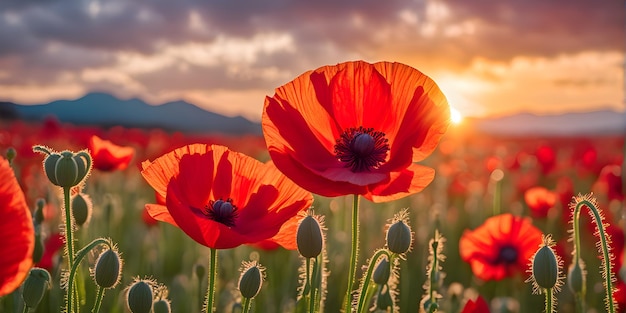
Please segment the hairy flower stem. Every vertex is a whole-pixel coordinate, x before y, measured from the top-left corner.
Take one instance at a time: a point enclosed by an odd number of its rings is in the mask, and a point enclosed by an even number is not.
[[[551,313],[555,312],[553,305],[553,288],[546,288],[545,290],[544,288],[545,298],[545,312],[547,313]]]
[[[214,296],[215,292],[215,287],[217,272],[217,249],[210,249],[209,269],[208,274],[208,284],[207,289],[206,300],[205,305],[206,313],[212,313],[213,311]]]
[[[359,196],[355,194],[353,202],[352,221],[351,253],[349,269],[348,283],[344,301],[344,312],[348,313],[352,312],[351,305],[352,307],[352,288],[356,271],[358,251],[359,237],[359,214],[358,210],[359,204]]]
[[[74,276],[76,275],[77,269],[80,263],[83,259],[92,249],[101,244],[105,244],[111,249],[113,249],[113,246],[109,240],[102,238],[97,238],[80,250],[77,253],[75,257],[75,262],[71,264],[71,267],[68,280],[68,286],[67,290],[69,291],[75,289],[74,282]],[[67,305],[67,310],[66,312],[70,313],[74,312],[72,306],[73,302],[68,300]],[[68,298],[71,293],[68,291]],[[76,310],[78,312],[78,306]]]
[[[71,187],[63,187],[64,202],[65,228],[65,242],[68,260],[68,267],[72,267],[74,263],[74,259],[73,222],[71,209],[70,194]],[[71,309],[72,306],[71,303],[73,300],[76,304],[76,311],[78,311],[78,294],[77,289],[73,288],[71,289],[67,289],[66,305],[68,313],[73,313]]]
[[[599,240],[600,238],[599,247],[602,253],[603,271],[604,286],[606,294],[605,302],[607,311],[611,313],[615,313],[615,302],[613,296],[613,279],[609,241],[606,234],[605,226],[603,223],[603,218],[594,200],[589,196],[580,196],[575,198],[575,203],[573,215],[574,242],[575,246],[574,251],[574,262],[578,262],[580,258],[580,252],[581,248],[580,243],[580,209],[587,205],[596,224]]]
[[[318,278],[322,276],[318,275],[320,269],[318,267],[319,263],[317,259],[313,259],[313,271],[312,276],[309,281],[310,283],[309,312],[311,312],[311,313],[315,312],[316,304],[320,302],[318,301],[317,297],[318,293],[318,289],[320,288],[320,282]]]
[[[365,312],[367,310],[366,306],[368,301],[366,301],[367,296],[367,292],[369,289],[369,285],[374,271],[378,262],[381,257],[387,257],[390,265],[393,264],[393,254],[390,254],[388,250],[382,249],[378,250],[370,260],[364,276],[361,288],[359,288],[359,295],[357,305],[357,313]],[[392,310],[393,312],[393,305]]]
[[[98,313],[100,309],[101,304],[104,294],[104,292],[105,288],[101,288],[99,285],[97,288],[97,292],[96,301],[93,308],[92,313]]]
[[[244,298],[243,307],[242,313],[248,313],[250,311],[251,305],[251,298]]]

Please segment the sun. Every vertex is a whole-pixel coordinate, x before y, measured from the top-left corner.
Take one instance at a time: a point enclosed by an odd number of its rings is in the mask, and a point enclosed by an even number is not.
[[[451,123],[455,125],[456,125],[460,124],[463,120],[463,117],[460,111],[459,111],[455,108],[451,107],[450,109],[451,119]]]

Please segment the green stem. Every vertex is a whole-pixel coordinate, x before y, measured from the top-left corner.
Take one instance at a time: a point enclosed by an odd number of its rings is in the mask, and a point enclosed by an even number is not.
[[[600,213],[594,201],[581,197],[576,202],[574,213],[574,228],[575,244],[576,244],[574,257],[576,261],[580,256],[580,236],[578,227],[580,210],[583,206],[587,206],[592,214],[596,225],[600,242],[600,248],[603,255],[602,259],[604,270],[603,276],[606,295],[605,300],[607,311],[611,313],[615,313],[615,305],[613,297],[613,284],[612,280],[613,276],[611,265],[610,249],[608,241],[606,237],[606,231],[604,227],[602,215]]]
[[[317,284],[318,283],[314,282],[313,283],[314,277],[309,276],[310,274],[310,258],[307,258],[307,283],[309,287],[309,295],[308,299],[309,303],[309,313],[313,313],[315,309]],[[313,267],[317,266],[317,263],[315,259],[314,260]],[[315,270],[312,271],[315,273]]]
[[[67,187],[63,187],[64,202],[65,228],[66,249],[68,256],[68,266],[71,268],[74,263],[74,252],[73,229],[73,223],[72,218],[70,196],[70,192],[71,188]],[[73,300],[77,304],[79,299],[75,299],[74,296],[78,297],[77,290],[73,289],[67,289],[66,307],[68,308],[68,313],[74,313],[71,310]],[[76,305],[77,309],[78,311],[78,305]]]
[[[306,258],[305,262],[306,270],[305,275],[306,275],[305,279],[305,283],[302,297],[303,296],[306,301],[310,304],[314,300],[310,297],[312,284],[311,285],[310,266],[310,258]],[[310,309],[309,312],[313,312]]]
[[[99,286],[97,286],[97,292],[96,301],[93,308],[92,313],[98,313],[100,309],[101,303],[104,295],[105,289],[106,288],[102,288]]]
[[[109,246],[109,248],[113,249],[113,246],[109,240],[102,238],[97,238],[90,243],[86,246],[77,252],[75,260],[71,265],[70,273],[68,278],[68,299],[71,292],[69,292],[75,288],[74,283],[74,278],[77,269],[79,265],[82,260],[88,253],[92,249],[101,244],[105,244]],[[67,312],[72,313],[73,311],[72,305],[72,301],[67,301]]]
[[[545,290],[544,288],[545,294],[545,311],[546,313],[550,313],[554,312],[553,307],[553,288],[546,288]]]
[[[251,298],[244,298],[243,309],[242,313],[248,313],[250,311],[251,303]]]
[[[431,303],[436,302],[435,291],[435,286],[437,282],[437,273],[439,265],[438,262],[439,262],[437,252],[438,254],[438,246],[439,242],[437,236],[437,231],[434,238],[436,239],[432,243],[433,256],[429,277],[429,295]]]
[[[23,307],[23,311],[21,312],[25,313],[28,313],[29,308],[28,307],[28,306],[24,304]]]
[[[377,251],[371,259],[366,270],[366,273],[363,279],[363,283],[361,287],[359,292],[359,296],[357,304],[357,313],[363,312],[367,304],[366,303],[367,293],[372,276],[379,259],[384,256],[386,256],[389,262],[389,266],[393,266],[393,260],[388,250],[382,249]]]
[[[207,313],[212,313],[213,309],[215,289],[216,278],[217,274],[217,249],[210,249],[210,255],[208,277],[208,284],[206,298],[205,307]]]
[[[493,202],[493,215],[495,216],[500,214],[501,212],[501,205],[502,183],[502,179],[500,179],[495,182],[495,186]]]
[[[352,227],[351,248],[351,252],[349,272],[347,290],[345,295],[344,304],[344,313],[351,313],[352,299],[351,293],[356,271],[357,259],[358,254],[359,234],[359,216],[358,212],[359,202],[359,196],[355,194],[353,202],[352,218],[351,229]]]

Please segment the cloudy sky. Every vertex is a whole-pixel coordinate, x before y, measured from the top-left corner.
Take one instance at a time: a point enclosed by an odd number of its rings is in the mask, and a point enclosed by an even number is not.
[[[624,106],[623,75],[626,6],[620,0],[558,0],[327,0],[305,1],[275,0],[163,0],[143,1],[121,0],[66,1],[56,0],[1,0],[0,5],[0,100],[28,104],[48,102],[57,99],[75,99],[90,91],[105,91],[122,98],[137,97],[154,104],[183,99],[210,110],[227,115],[242,115],[253,120],[260,120],[264,97],[305,71],[325,65],[360,59],[368,61],[397,61],[413,66],[433,78],[440,86],[453,106],[463,114],[472,116],[503,115],[524,111],[541,114],[608,109],[622,110]]]

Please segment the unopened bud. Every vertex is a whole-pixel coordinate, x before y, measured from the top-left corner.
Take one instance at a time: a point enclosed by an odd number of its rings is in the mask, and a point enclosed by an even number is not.
[[[170,313],[171,311],[171,306],[169,301],[165,299],[160,299],[162,300],[155,301],[153,305],[153,312],[156,313]]]
[[[9,147],[6,152],[6,157],[9,164],[12,164],[13,161],[17,154],[17,153],[14,147]]]
[[[390,263],[386,258],[382,258],[381,260],[376,267],[373,274],[373,279],[376,284],[381,285],[385,285],[389,281],[391,270]]]
[[[321,253],[323,245],[323,237],[320,224],[313,215],[306,215],[302,220],[298,226],[296,238],[298,250],[301,255],[306,258],[316,258]]]
[[[35,211],[33,217],[34,225],[36,226],[42,224],[45,218],[44,211],[44,210],[46,203],[45,199],[39,198],[36,202],[36,206]]]
[[[532,266],[532,274],[538,286],[547,289],[554,288],[557,282],[559,271],[557,258],[552,248],[546,245],[544,245],[538,249],[533,259]]]
[[[101,253],[96,262],[94,273],[94,277],[96,284],[102,288],[114,288],[120,280],[121,272],[122,262],[118,253],[113,249],[108,249]]]
[[[87,176],[91,169],[92,160],[90,155],[85,151],[74,153],[68,150],[59,153],[50,151],[49,149],[41,146],[34,146],[33,151],[43,153],[47,155],[43,162],[44,170],[49,180],[55,185],[65,188],[69,188],[79,185]]]
[[[38,306],[50,284],[51,277],[48,271],[42,268],[32,268],[29,273],[23,285],[22,297],[26,307],[30,308],[34,308]]]
[[[242,272],[239,281],[238,286],[241,293],[242,297],[249,299],[254,298],[259,292],[261,288],[263,279],[263,274],[264,268],[255,261],[250,262],[243,262]]]
[[[410,249],[412,241],[412,236],[410,227],[402,220],[398,220],[389,227],[386,238],[387,242],[387,246],[390,251],[394,253],[399,254],[406,253]]]
[[[127,299],[127,303],[128,307],[132,313],[148,313],[151,311],[153,302],[153,290],[151,285],[149,281],[142,280],[138,280],[131,285],[128,291]]]
[[[82,226],[88,221],[91,216],[92,209],[93,205],[91,200],[88,195],[81,193],[77,193],[72,199],[71,204],[72,214],[74,218],[75,222],[77,226]]]
[[[387,312],[389,308],[393,307],[393,301],[389,292],[389,289],[385,287],[386,288],[381,288],[381,292],[379,292],[379,293],[376,300],[376,305],[377,309]]]
[[[584,268],[584,265],[580,259],[578,262],[574,262],[569,266],[567,278],[568,284],[569,289],[575,294],[584,294],[586,287],[586,272]]]

